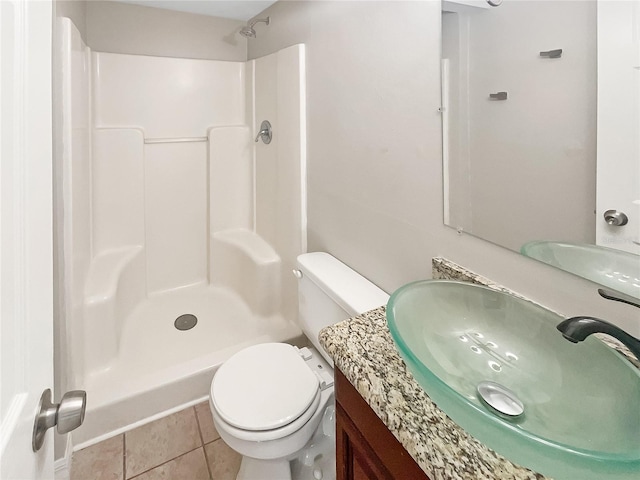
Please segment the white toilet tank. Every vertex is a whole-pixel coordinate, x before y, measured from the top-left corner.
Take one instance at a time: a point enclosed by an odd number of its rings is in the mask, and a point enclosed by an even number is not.
[[[353,316],[387,304],[389,295],[343,263],[327,253],[321,252],[315,252],[301,255],[297,257],[298,274],[299,316],[299,324],[304,333],[323,356],[332,364],[330,360],[318,342],[318,333],[323,328]]]

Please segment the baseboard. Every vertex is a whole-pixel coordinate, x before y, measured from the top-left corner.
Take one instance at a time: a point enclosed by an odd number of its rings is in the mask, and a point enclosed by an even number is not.
[[[71,435],[66,435],[66,444],[64,457],[59,459],[54,462],[54,480],[70,480],[72,459],[73,446],[71,438]]]

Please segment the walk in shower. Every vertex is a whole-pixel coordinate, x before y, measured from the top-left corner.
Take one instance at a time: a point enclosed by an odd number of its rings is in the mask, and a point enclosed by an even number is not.
[[[305,171],[304,48],[300,44],[253,61],[235,62],[90,52],[70,19],[60,19],[63,129],[63,297],[66,313],[66,362],[73,368],[68,383],[89,393],[86,424],[74,434],[74,445],[85,445],[158,414],[185,406],[206,396],[213,373],[223,361],[240,349],[259,342],[292,340],[301,334],[295,323],[297,309],[296,280],[291,274],[297,255],[305,251]],[[254,139],[263,120],[271,122],[273,137],[269,144]]]

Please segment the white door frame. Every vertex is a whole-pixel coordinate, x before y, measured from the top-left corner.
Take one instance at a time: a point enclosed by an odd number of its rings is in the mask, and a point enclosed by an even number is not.
[[[640,0],[626,1],[598,1],[598,95],[597,158],[596,233],[596,244],[602,246],[640,254],[640,18]],[[628,224],[621,226],[609,226],[603,218],[606,210],[614,210],[624,213],[628,218]]]
[[[52,1],[2,0],[0,4],[0,406],[0,479],[53,479],[53,433],[47,433],[43,448],[37,453],[32,452],[32,433],[36,411],[42,390],[53,387],[53,284],[52,261],[52,118],[51,93]]]

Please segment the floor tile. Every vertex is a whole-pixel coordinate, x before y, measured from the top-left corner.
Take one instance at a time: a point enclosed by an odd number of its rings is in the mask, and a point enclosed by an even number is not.
[[[135,477],[135,480],[176,480],[180,479],[189,480],[209,480],[209,472],[207,465],[203,448],[202,447],[183,455],[144,473]]]
[[[241,460],[242,456],[230,448],[221,439],[205,445],[205,452],[213,480],[235,480],[240,467]]]
[[[208,402],[204,402],[195,406],[195,409],[202,436],[203,443],[206,444],[214,441],[220,438],[213,422],[210,406]]]
[[[125,433],[126,461],[126,479],[130,478],[144,472],[194,449],[202,445],[199,433],[194,408],[189,408]]]
[[[112,438],[73,453],[71,472],[70,480],[123,480],[123,434]]]

